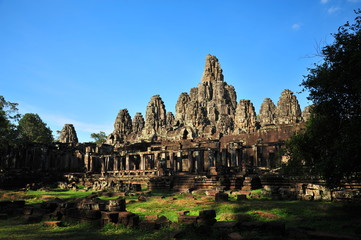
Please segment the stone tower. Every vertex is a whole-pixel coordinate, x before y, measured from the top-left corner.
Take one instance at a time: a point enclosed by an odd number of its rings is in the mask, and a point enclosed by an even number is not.
[[[59,142],[64,143],[70,143],[74,144],[78,143],[78,140],[76,132],[74,126],[71,124],[65,124],[60,134],[59,141]]]

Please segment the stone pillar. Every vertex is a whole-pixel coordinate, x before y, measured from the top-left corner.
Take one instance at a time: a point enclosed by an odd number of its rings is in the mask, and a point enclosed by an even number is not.
[[[144,154],[140,154],[139,157],[140,155],[140,165],[139,166],[140,170],[145,170],[145,163]]]
[[[208,150],[202,151],[201,163],[202,161],[203,170],[204,172],[208,172],[210,167],[210,149],[206,149]]]
[[[129,166],[130,168],[130,157],[127,153],[126,155],[125,158],[126,159],[126,163],[125,170],[130,170]]]
[[[233,167],[237,166],[236,165],[236,151],[234,147],[232,145],[232,148],[230,150],[231,159],[230,157],[231,161],[231,164],[229,164]]]
[[[195,171],[196,173],[200,173],[200,167],[201,169],[200,164],[200,154],[198,150],[196,150],[195,152],[194,150],[195,158]]]
[[[170,167],[173,171],[174,169],[174,165],[175,167],[174,162],[174,156],[173,152],[170,152],[169,155]]]
[[[160,167],[167,168],[167,165],[166,154],[167,153],[163,152],[161,154],[161,163],[164,165]]]
[[[222,149],[221,156],[221,161],[223,166],[228,166],[227,161],[227,150],[226,149]]]
[[[258,166],[258,148],[256,144],[252,146],[254,153],[254,161],[253,165],[252,163],[250,164],[256,167]]]
[[[215,165],[215,151],[213,149],[209,149],[208,153],[209,167],[214,167]]]
[[[194,167],[195,163],[194,165],[193,151],[190,150],[188,153],[189,165],[189,172],[192,173],[194,172],[194,169],[195,165]]]
[[[182,171],[182,152],[178,151],[180,152],[177,152],[177,165],[176,170],[178,171]]]

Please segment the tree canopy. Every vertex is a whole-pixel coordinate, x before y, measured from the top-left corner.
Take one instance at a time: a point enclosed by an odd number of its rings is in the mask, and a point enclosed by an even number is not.
[[[354,24],[347,23],[339,28],[337,33],[333,34],[334,40],[333,44],[328,45],[322,48],[323,63],[319,64],[315,64],[313,68],[308,69],[309,73],[300,85],[310,93],[308,99],[313,102],[312,111],[312,117],[306,125],[305,132],[295,136],[285,145],[290,157],[288,168],[288,173],[299,174],[316,174],[324,178],[329,187],[339,187],[342,180],[356,176],[361,173],[361,51],[361,11],[358,9]]]
[[[106,132],[101,131],[98,133],[93,133],[89,136],[92,136],[90,137],[94,139],[96,144],[100,145],[104,143],[105,143],[107,137],[105,133]]]
[[[13,144],[15,141],[17,137],[17,131],[15,123],[20,118],[20,114],[18,114],[17,103],[13,103],[5,100],[4,96],[0,96],[0,147],[2,147],[8,144]]]
[[[20,137],[23,141],[28,142],[41,143],[46,144],[50,144],[53,140],[52,132],[49,127],[45,124],[39,116],[38,114],[28,113],[26,113],[19,121],[18,130],[19,128]]]

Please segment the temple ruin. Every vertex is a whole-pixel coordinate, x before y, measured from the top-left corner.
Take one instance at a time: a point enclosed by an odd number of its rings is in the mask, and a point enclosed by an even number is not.
[[[286,140],[304,127],[304,123],[310,116],[310,107],[306,107],[302,113],[297,98],[289,89],[283,90],[276,106],[270,98],[265,98],[257,115],[252,101],[243,99],[238,102],[234,86],[226,84],[218,58],[207,54],[203,75],[198,86],[180,94],[175,107],[175,113],[167,112],[161,96],[157,95],[152,96],[146,108],[145,117],[139,112],[132,118],[127,109],[121,109],[115,119],[114,130],[107,138],[106,143],[100,146],[93,143],[79,143],[73,125],[67,123],[61,132],[60,141],[48,146],[33,144],[29,146],[19,146],[15,148],[9,148],[7,152],[1,156],[1,170],[10,172],[21,169],[30,175],[38,173],[55,173],[75,176],[80,182],[90,185],[99,180],[106,182],[103,187],[114,187],[118,181],[144,185],[151,189],[164,189],[177,191],[188,189],[251,189],[251,179],[270,173],[281,166],[283,161],[287,160],[279,151]],[[280,180],[271,177],[272,181],[263,179],[262,185],[280,184]],[[1,181],[6,182],[6,175]]]

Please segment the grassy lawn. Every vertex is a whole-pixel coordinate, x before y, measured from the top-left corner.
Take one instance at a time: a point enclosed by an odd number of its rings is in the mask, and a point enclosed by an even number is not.
[[[213,198],[201,195],[195,196],[188,194],[153,193],[151,196],[147,196],[147,201],[143,202],[138,201],[136,196],[127,197],[127,210],[140,215],[141,219],[146,215],[152,215],[165,216],[173,222],[177,222],[179,211],[189,211],[191,215],[198,215],[199,211],[212,209],[216,210],[218,221],[224,221],[231,220],[233,214],[241,214],[257,221],[282,221],[286,223],[286,227],[301,227],[314,228],[320,231],[342,234],[354,235],[361,227],[361,204],[307,201],[274,201],[266,199],[237,201],[232,198],[227,202],[215,202]],[[73,224],[66,223],[64,227],[48,228],[41,223],[27,224],[21,216],[15,216],[5,220],[0,220],[0,239],[25,239],[29,240],[42,239],[108,239],[170,239],[171,233],[175,231],[171,226],[161,231],[145,232],[138,229],[130,229],[119,226],[109,225],[102,228],[87,223]],[[65,191],[55,190],[45,192],[41,191],[15,192],[0,191],[1,200],[16,200],[25,199],[27,204],[35,204],[55,198],[63,198],[67,199],[85,197],[93,192]],[[190,232],[184,239],[202,239]],[[215,233],[204,239],[219,239],[219,235]],[[252,235],[249,239],[262,239],[262,235],[257,237]]]

